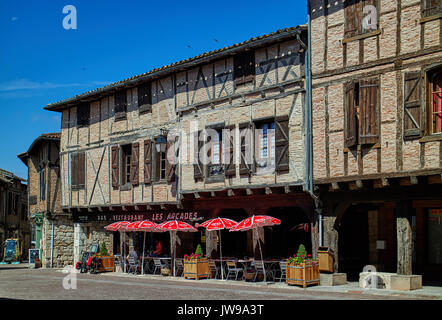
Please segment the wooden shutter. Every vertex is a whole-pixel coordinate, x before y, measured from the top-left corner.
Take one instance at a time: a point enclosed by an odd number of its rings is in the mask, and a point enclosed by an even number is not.
[[[223,131],[224,138],[223,136],[224,145],[223,156],[224,161],[229,162],[224,164],[224,168],[225,176],[227,177],[236,176],[236,167],[234,155],[235,155],[234,149],[235,143],[235,136],[236,138],[235,129],[236,129],[235,125],[226,127]]]
[[[234,56],[234,80],[235,84],[242,84],[248,82],[253,81],[256,72],[255,61],[255,54],[254,50],[250,50],[242,53],[240,53]]]
[[[198,131],[198,132],[194,134],[194,179],[196,180],[205,178],[204,177],[204,167],[202,163],[199,155],[199,151],[204,147],[204,141],[200,141],[199,137],[200,137],[202,131]]]
[[[360,80],[359,91],[360,119],[359,136],[360,140],[360,144],[374,144],[378,142],[378,123],[377,119],[378,93],[378,79],[372,80]]]
[[[440,14],[442,13],[442,4],[441,0],[424,0],[424,7],[422,11],[424,11],[422,13],[423,17],[427,17],[435,15]]]
[[[135,186],[139,185],[139,143],[137,142],[133,144],[132,145],[131,159],[130,176],[130,181],[133,186]]]
[[[83,103],[77,106],[77,125],[80,126],[88,126],[90,122],[90,107],[89,103]]]
[[[167,182],[171,182],[175,181],[175,164],[169,162],[168,155],[171,149],[175,147],[174,142],[175,141],[169,141],[168,139],[167,143],[166,156],[166,180]]]
[[[115,119],[117,120],[126,118],[127,102],[127,97],[125,89],[124,91],[120,91],[115,94]]]
[[[151,87],[151,83],[149,82],[144,84],[143,84],[138,87],[138,99],[139,111],[140,113],[151,112],[152,102]]]
[[[144,145],[144,183],[147,185],[151,184],[152,180],[152,145],[151,140],[145,140]]]
[[[275,119],[275,166],[277,172],[285,172],[289,171],[289,119],[288,115],[284,115]]]
[[[72,154],[71,163],[72,166],[71,171],[71,185],[73,189],[78,190],[76,189],[81,189],[85,187],[85,152],[81,153]]]
[[[78,154],[78,186],[81,190],[82,189],[85,187],[85,153],[83,152]]]
[[[114,146],[111,150],[112,150],[112,185],[113,189],[118,189],[119,187],[119,148],[118,146]]]
[[[240,155],[241,159],[240,164],[240,175],[250,175],[252,172],[252,162],[253,150],[251,150],[252,144],[251,140],[252,136],[251,124],[249,122],[245,123],[239,124],[240,136]],[[247,150],[249,150],[249,154],[247,154]]]
[[[347,38],[352,37],[358,34],[360,21],[358,13],[359,8],[358,4],[362,1],[356,0],[349,0],[345,2],[345,37]]]
[[[345,113],[346,117],[345,146],[349,148],[356,146],[358,142],[357,136],[358,136],[356,111],[355,96],[354,97],[355,90],[355,86],[353,82],[348,82],[345,87]]]
[[[421,79],[422,77],[420,72],[405,73],[404,84],[404,137],[409,138],[420,138],[422,135],[421,110],[422,110],[421,105]]]

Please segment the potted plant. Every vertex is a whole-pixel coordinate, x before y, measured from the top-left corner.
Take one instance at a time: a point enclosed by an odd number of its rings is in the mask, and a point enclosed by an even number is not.
[[[202,248],[199,243],[194,254],[193,252],[190,256],[186,254],[184,257],[184,278],[189,279],[194,279],[198,280],[204,278],[209,278],[210,274],[210,270],[207,257],[203,252]]]
[[[105,242],[103,242],[100,248],[100,250],[95,256],[101,259],[100,270],[100,272],[114,272],[115,265],[114,262],[114,257],[111,252],[108,251]]]
[[[304,288],[311,284],[315,284],[319,285],[320,279],[319,264],[317,260],[312,259],[311,255],[306,252],[305,246],[301,244],[299,247],[298,252],[288,259],[286,263],[287,268],[286,273],[286,283],[290,285],[302,285]]]

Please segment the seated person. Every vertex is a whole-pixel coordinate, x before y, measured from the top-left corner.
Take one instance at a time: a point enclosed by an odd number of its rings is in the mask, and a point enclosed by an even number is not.
[[[129,257],[133,257],[136,260],[138,260],[138,255],[137,250],[136,252],[133,248],[129,253],[127,257],[127,260],[129,260]]]
[[[156,248],[154,252],[152,253],[156,256],[160,256],[164,254],[162,241],[161,240],[157,240],[155,241],[156,245]]]

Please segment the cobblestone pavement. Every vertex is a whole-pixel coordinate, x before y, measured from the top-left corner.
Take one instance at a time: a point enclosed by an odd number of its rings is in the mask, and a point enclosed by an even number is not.
[[[288,287],[283,284],[265,285],[250,285],[235,281],[222,282],[215,280],[203,281],[183,280],[185,279],[170,280],[160,276],[153,276],[149,277],[117,274],[113,273],[93,275],[89,274],[75,274],[77,288],[69,290],[63,289],[63,279],[67,276],[60,270],[52,269],[29,269],[25,266],[15,266],[1,265],[0,270],[0,298],[32,300],[88,300],[92,299],[105,300],[235,300],[338,300],[346,299],[368,300],[391,300],[414,299],[418,298],[400,294],[392,295],[384,295],[368,294],[357,290],[350,292],[339,292],[305,289],[297,287]]]

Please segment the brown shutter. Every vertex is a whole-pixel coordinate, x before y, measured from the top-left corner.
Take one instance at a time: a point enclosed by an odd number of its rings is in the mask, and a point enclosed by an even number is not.
[[[224,145],[225,147],[223,151],[223,159],[229,160],[227,161],[229,162],[224,164],[224,168],[225,176],[228,177],[235,176],[236,174],[236,167],[234,155],[235,155],[234,149],[235,143],[235,135],[236,137],[235,130],[235,125],[234,125],[226,127],[223,131],[223,141],[225,141]]]
[[[285,172],[289,171],[289,119],[288,115],[284,115],[275,119],[275,163],[277,172]]]
[[[345,145],[348,149],[357,145],[357,134],[358,132],[357,127],[357,123],[355,97],[354,95],[355,91],[355,86],[353,82],[348,82],[345,87],[345,112],[346,122],[345,141]]]
[[[77,106],[77,124],[79,127],[84,126],[88,126],[90,122],[90,107],[89,103],[83,103]]]
[[[254,50],[250,50],[242,53],[240,53],[234,56],[234,78],[235,84],[242,84],[248,82],[253,81],[256,72],[255,59],[255,54]]]
[[[247,149],[251,147],[251,138],[252,134],[251,125],[249,122],[245,123],[239,124],[240,136],[240,149],[241,147],[240,155],[241,159],[240,164],[240,175],[250,175],[252,171],[252,162],[253,150],[250,150],[249,156],[247,153]]]
[[[148,185],[151,184],[152,180],[152,145],[151,140],[145,140],[144,145],[144,183]]]
[[[167,182],[171,182],[175,181],[175,166],[174,164],[169,162],[168,157],[169,150],[174,147],[174,141],[167,141],[166,158],[166,180]]]
[[[422,111],[421,104],[421,74],[422,73],[418,72],[405,73],[404,92],[404,138],[419,138],[422,136],[421,109]]]
[[[202,131],[198,131],[197,133],[194,133],[194,179],[196,180],[205,178],[204,177],[204,167],[202,163],[199,155],[199,151],[203,148],[204,144],[204,141],[200,141],[199,137],[200,137]]]
[[[78,167],[77,163],[78,163],[76,154],[71,154],[71,186],[74,190],[77,186],[78,182]],[[41,187],[41,173],[40,175],[40,189]]]
[[[377,79],[373,80],[361,80],[359,88],[360,122],[360,132],[359,136],[360,140],[360,144],[374,144],[378,142],[378,123],[377,119],[378,93],[378,80]]]
[[[117,120],[126,118],[127,102],[127,95],[125,90],[121,91],[120,91],[115,94],[115,119]]]
[[[151,88],[151,83],[149,82],[138,87],[138,98],[139,112],[142,113],[147,112],[151,112],[152,103]]]
[[[139,185],[139,143],[137,142],[133,144],[132,145],[131,159],[130,176],[130,181],[133,186],[135,186]]]
[[[113,189],[118,189],[119,187],[119,148],[118,146],[114,146],[113,148],[112,146],[112,185]]]
[[[78,154],[78,187],[80,188],[84,188],[85,186],[85,152]]]
[[[357,3],[360,1],[351,0],[349,0],[345,2],[345,36],[347,38],[354,36],[358,33],[358,20]]]

